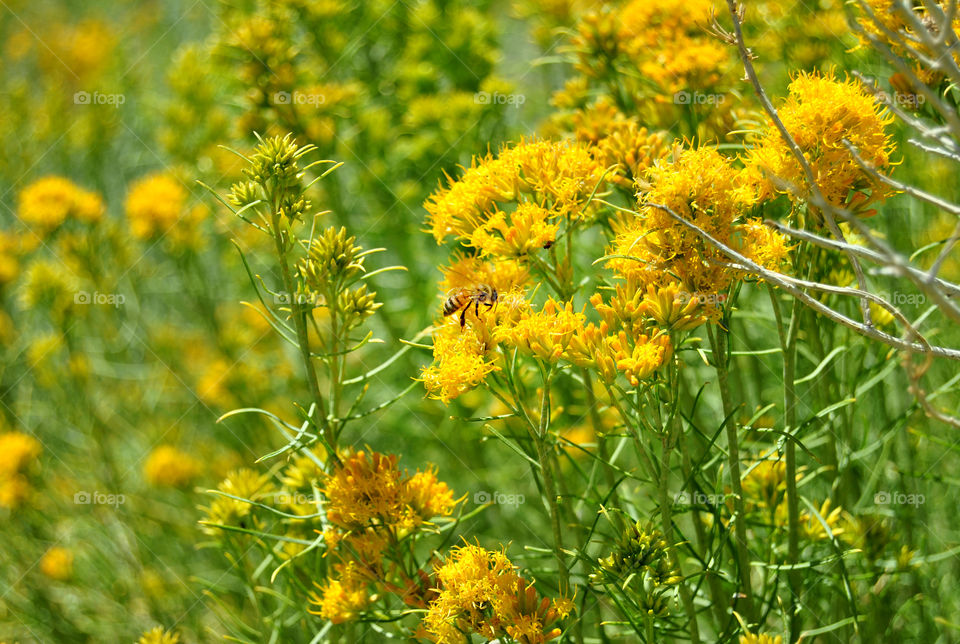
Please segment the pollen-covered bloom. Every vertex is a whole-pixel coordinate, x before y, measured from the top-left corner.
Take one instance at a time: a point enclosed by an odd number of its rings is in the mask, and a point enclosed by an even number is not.
[[[139,239],[147,239],[164,234],[176,225],[185,212],[187,193],[184,187],[173,177],[165,173],[157,173],[138,180],[130,188],[125,203],[125,210],[133,236]]]
[[[603,169],[584,146],[573,142],[539,140],[521,141],[515,145],[503,147],[496,157],[491,154],[475,160],[459,179],[448,178],[448,187],[439,189],[424,204],[428,214],[429,229],[439,244],[451,235],[468,244],[475,230],[485,226],[492,217],[494,223],[488,232],[492,234],[500,225],[496,221],[502,205],[510,202],[537,204],[547,212],[548,218],[538,211],[528,210],[521,213],[521,217],[550,219],[568,217],[578,220],[587,218],[587,201],[601,183]],[[548,230],[541,227],[537,232],[545,244],[547,240]],[[502,231],[497,237],[504,238]]]
[[[664,157],[669,150],[664,132],[651,132],[641,125],[640,119],[623,115],[607,100],[600,100],[596,104],[574,113],[572,119],[576,138],[589,146],[590,151],[604,168],[616,167],[608,178],[623,188],[632,188],[636,179],[643,177],[656,160]]]
[[[854,80],[837,80],[832,72],[823,75],[816,73],[799,73],[790,85],[788,97],[778,111],[781,120],[807,159],[820,190],[827,202],[838,207],[850,207],[863,213],[871,202],[884,199],[891,194],[891,189],[871,176],[858,164],[843,141],[848,140],[864,161],[880,173],[889,168],[894,147],[888,128],[894,117]],[[802,167],[776,128],[770,123],[766,131],[745,159],[761,200],[772,198],[778,193],[789,193],[792,199],[806,199],[810,192]],[[792,193],[788,186],[793,186],[800,194]]]
[[[437,566],[435,574],[439,591],[437,597],[430,603],[422,625],[431,640],[440,644],[462,644],[473,633],[490,640],[503,637],[525,644],[546,642],[560,636],[559,622],[568,616],[572,609],[572,601],[564,598],[553,600],[541,598],[531,584],[522,577],[503,551],[491,551],[478,546],[466,545],[453,549],[445,561]]]
[[[537,250],[547,248],[555,241],[559,227],[558,223],[552,223],[554,213],[536,204],[530,203],[521,203],[512,214],[498,210],[489,216],[483,224],[473,230],[467,243],[471,246],[478,249],[482,254],[503,257],[522,257]]]
[[[788,260],[791,247],[784,236],[758,219],[750,219],[737,227],[740,234],[740,252],[747,257],[768,270],[779,271]]]
[[[312,604],[318,606],[318,610],[309,611],[331,621],[335,624],[343,623],[357,619],[370,602],[371,594],[368,589],[369,580],[359,570],[359,563],[350,560],[348,563],[335,565],[337,576],[329,579],[324,584],[317,584],[319,592],[311,592],[309,599]]]
[[[70,218],[89,223],[98,221],[103,215],[105,207],[101,197],[96,193],[84,190],[65,178],[49,175],[30,184],[19,193],[17,217],[41,235],[54,230]]]
[[[754,203],[752,189],[743,180],[742,171],[736,168],[712,146],[680,151],[672,162],[656,164],[647,175],[645,188],[640,193],[640,216],[626,223],[613,245],[609,265],[621,277],[635,277],[640,284],[666,285],[678,281],[686,292],[714,299],[732,282],[733,273],[720,264],[729,260],[725,256],[697,233],[675,219],[669,211],[694,224],[720,242],[730,245],[736,231],[735,224]]]
[[[411,475],[397,467],[398,456],[359,451],[344,459],[324,481],[322,491],[327,500],[327,520],[345,531],[359,531],[369,527],[385,527],[401,531],[407,531],[436,516],[449,516],[457,503],[447,485],[437,479],[433,469]]]
[[[448,402],[477,386],[491,373],[499,369],[485,342],[472,325],[461,326],[457,316],[452,316],[434,332],[433,364],[422,369],[420,378],[430,396]]]
[[[527,351],[542,360],[554,362],[563,357],[570,343],[571,338],[582,328],[585,322],[585,314],[574,310],[572,302],[558,302],[550,298],[538,312],[527,311],[522,313],[516,322],[498,326],[494,334],[498,342]]]
[[[355,620],[368,605],[379,586],[386,587],[392,560],[384,554],[419,528],[425,527],[432,518],[449,516],[462,499],[454,499],[453,493],[444,482],[439,481],[433,468],[411,474],[398,467],[398,456],[372,452],[359,451],[344,456],[340,464],[329,474],[323,477],[321,491],[326,500],[326,517],[331,525],[323,534],[329,552],[333,553],[333,571],[324,582],[315,584],[319,590],[310,594],[310,602],[320,608],[316,613],[336,623]]]

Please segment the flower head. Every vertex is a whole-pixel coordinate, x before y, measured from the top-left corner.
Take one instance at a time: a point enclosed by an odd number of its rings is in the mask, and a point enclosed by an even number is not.
[[[171,445],[160,445],[152,450],[144,465],[144,476],[150,484],[160,487],[184,487],[190,484],[199,473],[200,465],[193,457]]]
[[[162,627],[158,626],[148,631],[144,632],[138,640],[136,644],[180,644],[181,641],[179,635],[172,631],[167,631]]]
[[[103,201],[99,195],[82,189],[67,179],[55,176],[49,176],[37,180],[26,187],[19,193],[17,216],[27,225],[35,229],[41,235],[54,230],[71,217],[83,222],[97,222],[102,216],[105,209]]]
[[[167,173],[158,173],[142,178],[131,185],[125,203],[125,210],[133,236],[139,239],[148,239],[162,235],[175,226],[184,214],[187,197],[187,192],[180,182]]]
[[[806,157],[820,190],[827,202],[838,207],[854,206],[862,211],[869,202],[887,197],[892,191],[862,169],[844,142],[849,142],[867,164],[881,172],[890,166],[894,145],[887,130],[894,117],[855,81],[836,79],[832,73],[800,73],[790,85],[788,98],[778,112],[781,121]],[[745,159],[757,187],[760,200],[769,198],[787,190],[775,182],[774,177],[798,189],[798,194],[790,193],[792,199],[805,199],[810,189],[801,165],[772,123]],[[870,199],[863,199],[868,192]]]
[[[569,614],[571,606],[570,600],[541,598],[531,584],[524,580],[503,551],[491,551],[478,546],[467,545],[453,549],[445,561],[437,566],[435,574],[439,591],[435,599],[430,603],[422,625],[433,641],[442,644],[463,642],[466,635],[475,633],[490,640],[506,636],[525,644],[547,642],[559,636],[561,631],[557,626],[558,622]]]
[[[41,559],[39,565],[40,571],[46,576],[51,579],[62,581],[68,580],[73,575],[73,553],[64,547],[54,546],[47,550]]]

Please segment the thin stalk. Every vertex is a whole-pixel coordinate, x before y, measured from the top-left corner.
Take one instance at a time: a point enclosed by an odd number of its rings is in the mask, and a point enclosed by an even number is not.
[[[754,606],[755,602],[752,588],[750,562],[747,540],[743,494],[741,482],[739,447],[736,422],[733,416],[735,411],[729,388],[727,357],[727,342],[726,331],[721,328],[714,331],[708,327],[723,409],[725,430],[728,444],[728,465],[730,469],[731,485],[734,494],[735,526],[735,550],[739,572],[739,578],[742,592],[746,596],[743,602],[748,622],[755,622]]]
[[[771,290],[771,296],[783,354],[784,431],[787,436],[784,448],[786,473],[786,496],[788,512],[788,565],[799,563],[799,502],[797,491],[796,445],[793,434],[796,428],[796,405],[795,378],[797,343],[801,303],[794,298],[789,325],[785,333],[778,302]],[[795,642],[799,638],[802,622],[797,606],[801,592],[802,579],[799,569],[790,569],[787,574],[791,592],[789,619],[790,641]]]
[[[669,492],[670,459],[673,448],[680,432],[679,419],[677,412],[678,398],[676,365],[674,365],[670,380],[670,412],[665,426],[661,426],[662,446],[659,482],[659,499],[663,532],[668,548],[673,552],[675,547],[672,521],[672,507]],[[685,583],[681,583],[679,589],[680,596],[689,620],[690,637],[692,644],[699,644],[700,639],[696,613],[690,592]]]
[[[543,379],[543,391],[540,408],[539,427],[531,427],[543,478],[545,494],[547,498],[552,527],[555,553],[558,564],[561,592],[566,592],[569,588],[569,573],[564,559],[560,515],[560,510],[557,497],[556,485],[552,470],[552,464],[545,447],[545,439],[549,426],[549,418],[550,374],[548,370]]]
[[[332,460],[339,464],[339,459],[335,448],[330,442],[329,438],[330,423],[325,402],[321,392],[315,367],[312,361],[307,330],[303,308],[296,295],[296,291],[287,256],[287,246],[281,231],[281,221],[276,202],[277,196],[271,194],[271,220],[284,288],[288,296],[294,321],[301,356],[312,393],[316,404],[315,417],[318,422],[318,434]]]

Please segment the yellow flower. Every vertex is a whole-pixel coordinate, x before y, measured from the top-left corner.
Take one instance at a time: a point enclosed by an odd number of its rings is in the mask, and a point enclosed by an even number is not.
[[[18,508],[26,499],[30,491],[30,487],[26,478],[20,475],[14,475],[6,477],[0,477],[0,508],[4,508],[12,510]]]
[[[502,257],[522,257],[541,249],[549,248],[555,241],[559,225],[547,222],[553,216],[551,212],[535,204],[529,203],[521,203],[514,212],[509,214],[499,210],[490,215],[485,222],[470,234],[468,245],[478,249],[482,255],[492,255]]]
[[[740,247],[742,254],[768,270],[779,271],[784,263],[788,261],[789,252],[792,247],[787,245],[787,239],[777,231],[766,225],[759,219],[750,219],[736,228],[741,236]]]
[[[144,465],[144,474],[147,481],[153,485],[163,487],[184,487],[197,477],[199,470],[199,464],[193,457],[171,445],[160,445],[152,450]]]
[[[165,631],[162,627],[158,626],[143,633],[135,644],[180,644],[181,641],[179,635],[172,631]]]
[[[657,160],[664,157],[668,151],[665,133],[659,132],[649,132],[636,117],[626,117],[607,100],[603,99],[591,107],[575,112],[573,116],[574,133],[577,139],[589,145],[590,151],[604,169],[616,165],[616,169],[609,178],[623,188],[632,188],[636,180],[644,176]]]
[[[70,82],[84,82],[99,74],[111,59],[110,55],[115,45],[115,38],[108,24],[99,20],[87,19],[73,25],[59,25],[52,29],[52,33],[45,35],[43,41],[45,45],[39,48],[41,66],[46,73],[53,75],[66,75]],[[69,69],[69,76],[63,73]]]
[[[19,432],[7,432],[0,435],[0,478],[23,472],[40,454],[42,450],[40,443],[32,436]]]
[[[486,284],[497,290],[501,297],[508,292],[520,289],[526,285],[530,279],[529,271],[517,260],[485,261],[477,256],[463,256],[455,254],[451,264],[440,269],[444,277],[440,284],[440,288],[444,298],[448,297],[451,292],[458,288],[472,288],[480,284]]]
[[[73,554],[68,549],[57,546],[53,546],[42,557],[39,564],[40,571],[46,576],[54,580],[63,581],[67,580],[72,576],[73,570]]]
[[[448,187],[439,189],[423,204],[428,212],[427,223],[439,245],[450,235],[468,243],[475,230],[482,227],[501,210],[498,205],[510,202],[539,204],[553,218],[569,216],[577,220],[586,219],[587,200],[600,183],[604,170],[584,146],[575,143],[540,140],[522,141],[512,147],[504,146],[496,157],[492,155],[475,159],[458,180],[448,179]],[[543,215],[531,210],[526,216]],[[541,237],[547,233],[541,229]]]
[[[423,382],[428,393],[432,397],[448,402],[480,384],[489,374],[500,369],[488,355],[488,348],[477,332],[472,324],[461,327],[458,317],[453,315],[435,331],[433,351],[434,363],[422,369],[419,380]]]
[[[786,466],[784,460],[777,460],[771,455],[760,460],[749,467],[742,480],[742,488],[745,498],[749,505],[769,511],[773,510],[784,501],[786,489]]]
[[[358,451],[344,459],[324,481],[322,491],[327,500],[326,516],[331,523],[346,531],[359,531],[372,526],[383,526],[405,532],[436,516],[448,516],[457,503],[447,485],[436,478],[435,470],[419,471],[411,476],[397,467],[398,456]]]
[[[401,517],[401,492],[403,484],[403,474],[397,467],[398,456],[359,451],[344,460],[324,482],[323,493],[327,500],[327,517],[330,522],[347,530],[364,528],[376,520],[378,524],[395,522]]]
[[[824,198],[837,207],[855,207],[862,212],[870,202],[884,199],[892,192],[890,188],[869,176],[857,163],[842,141],[848,139],[866,163],[881,172],[890,167],[894,145],[887,130],[894,117],[855,81],[838,81],[831,72],[824,75],[817,73],[800,73],[790,84],[788,97],[778,113],[784,125],[806,157]],[[804,199],[809,189],[802,168],[776,129],[771,125],[745,159],[762,201],[787,191],[769,178],[770,174],[798,188],[799,196],[791,194],[792,199]]]
[[[739,637],[739,644],[782,644],[783,640],[782,636],[778,635],[762,634],[754,634],[747,632]]]
[[[567,598],[551,601],[538,595],[532,584],[523,579],[503,551],[490,551],[478,546],[466,545],[452,550],[445,562],[437,565],[436,580],[439,592],[429,606],[422,625],[433,641],[439,644],[460,644],[473,633],[490,640],[507,636],[519,642],[529,644],[546,642],[559,636],[562,630],[556,625],[571,612],[572,604]]]
[[[324,585],[316,584],[320,590],[320,596],[311,591],[309,599],[310,603],[320,607],[319,611],[308,611],[338,624],[354,620],[370,604],[370,595],[367,589],[368,584],[366,579],[360,575],[356,561],[337,566],[339,577],[328,579]]]
[[[405,482],[406,503],[425,521],[438,516],[449,516],[458,502],[454,500],[453,493],[446,483],[438,480],[435,467],[424,471],[418,471]]]
[[[495,332],[495,337],[498,341],[531,353],[542,360],[555,362],[565,355],[572,337],[584,326],[585,318],[583,313],[574,311],[572,302],[561,303],[550,298],[538,312],[523,312],[515,323],[499,325]]]
[[[265,498],[274,490],[274,486],[270,481],[268,476],[247,468],[241,468],[231,472],[218,486],[218,490],[232,496],[263,503]],[[217,495],[206,512],[206,523],[230,526],[239,525],[248,528],[256,527],[247,521],[254,507],[249,503],[225,496]],[[205,534],[220,535],[220,529],[214,525],[203,525]],[[255,524],[257,519],[253,517]]]
[[[138,180],[130,187],[125,203],[125,210],[133,236],[140,239],[147,239],[164,234],[176,225],[185,211],[187,192],[178,180],[167,174],[157,173]]]
[[[28,226],[36,229],[41,236],[57,228],[69,218],[75,218],[80,221],[89,223],[98,221],[103,214],[105,208],[101,197],[97,194],[83,190],[67,179],[55,176],[49,176],[34,181],[19,193],[17,216]]]
[[[754,203],[753,191],[743,180],[742,173],[713,147],[681,150],[671,162],[659,163],[648,172],[640,194],[640,215],[624,223],[609,254],[616,256],[607,263],[622,278],[634,277],[641,286],[649,284],[660,286],[678,282],[687,293],[702,294],[709,300],[719,301],[719,297],[734,278],[734,273],[719,264],[728,260],[724,254],[658,206],[664,206],[721,242],[731,246],[736,227],[735,223]]]
[[[19,273],[18,250],[20,246],[19,240],[13,233],[6,231],[0,231],[0,286],[13,281]]]
[[[804,511],[800,516],[800,532],[806,538],[812,541],[822,540],[828,538],[827,532],[819,518],[812,513]],[[818,511],[820,516],[830,529],[830,532],[834,535],[842,534],[843,528],[839,525],[842,519],[843,509],[840,507],[832,508],[832,503],[830,499],[825,499]]]

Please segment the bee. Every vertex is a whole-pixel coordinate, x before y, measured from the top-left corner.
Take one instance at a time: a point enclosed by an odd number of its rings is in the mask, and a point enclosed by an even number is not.
[[[479,308],[481,304],[490,309],[497,303],[499,297],[496,289],[486,284],[478,284],[473,287],[461,287],[452,290],[444,303],[442,313],[444,317],[460,312],[460,324],[462,329],[466,322],[466,313],[473,304],[475,315],[479,316]]]

